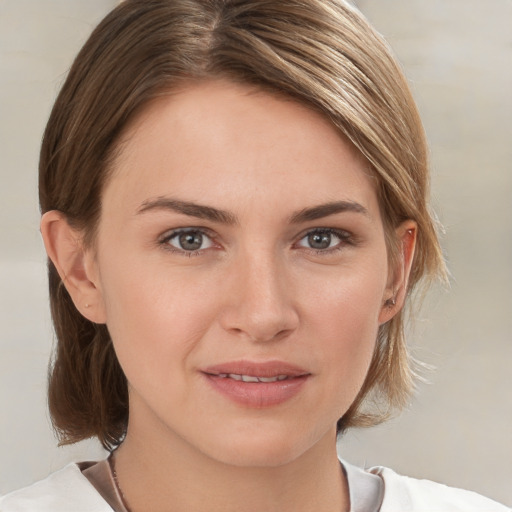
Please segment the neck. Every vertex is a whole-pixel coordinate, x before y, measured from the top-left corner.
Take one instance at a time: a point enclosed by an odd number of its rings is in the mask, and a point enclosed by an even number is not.
[[[349,509],[348,489],[336,453],[335,435],[330,434],[321,439],[311,448],[292,460],[282,464],[272,466],[252,467],[228,464],[215,460],[196,450],[183,439],[167,434],[165,442],[154,442],[158,435],[145,439],[130,427],[125,441],[115,454],[118,481],[131,512],[150,510],[157,512],[207,511],[212,512],[251,511],[281,512],[285,511],[304,512],[314,510],[318,512],[338,512]]]

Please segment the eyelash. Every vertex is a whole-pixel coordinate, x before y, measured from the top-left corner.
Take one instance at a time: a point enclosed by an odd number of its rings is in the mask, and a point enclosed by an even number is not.
[[[328,235],[337,237],[339,241],[335,246],[322,249],[300,246],[316,255],[329,255],[345,249],[347,245],[351,246],[355,245],[355,240],[353,235],[349,232],[345,230],[330,228],[315,228],[309,230],[299,238],[298,243],[312,235]]]
[[[214,233],[204,228],[189,227],[191,228],[185,228],[177,229],[167,233],[159,240],[159,245],[168,251],[189,257],[198,256],[205,251],[215,246],[215,240]],[[334,246],[321,249],[299,245],[298,246],[315,255],[326,256],[344,249],[348,246],[356,245],[356,241],[351,233],[345,230],[330,228],[313,228],[302,234],[294,246],[296,246],[302,241],[308,237],[314,235],[328,235],[337,237],[340,241]],[[184,234],[198,234],[210,240],[210,246],[189,251],[181,248],[175,247],[170,244],[171,240],[175,239]]]
[[[192,227],[186,228],[177,229],[167,233],[159,240],[159,244],[166,250],[175,253],[189,257],[198,256],[204,251],[211,247],[189,251],[175,247],[170,244],[171,240],[178,238],[180,235],[189,234],[201,235],[203,238],[205,237],[211,241],[211,246],[215,245],[214,234],[205,228],[196,228]]]

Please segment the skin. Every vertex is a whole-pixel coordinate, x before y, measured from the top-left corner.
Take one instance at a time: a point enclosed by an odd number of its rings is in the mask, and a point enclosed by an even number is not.
[[[151,103],[128,128],[112,176],[103,192],[103,208],[94,248],[85,248],[59,211],[44,215],[41,229],[49,255],[53,259],[78,309],[90,320],[108,325],[119,360],[129,382],[130,412],[127,438],[115,455],[119,480],[132,510],[210,510],[331,511],[348,510],[347,488],[336,456],[336,421],[346,412],[362,386],[371,358],[379,326],[393,317],[401,306],[414,247],[415,224],[407,221],[397,229],[403,252],[398,268],[389,268],[382,221],[374,183],[364,159],[321,115],[294,101],[221,80],[195,84]],[[308,378],[296,396],[276,406],[250,407],[238,404],[213,389],[202,372],[208,366],[241,359],[253,361],[285,361],[308,371]],[[223,210],[225,218],[207,218],[196,209],[175,210],[178,201]],[[192,228],[200,243],[199,250],[186,251],[174,231]],[[303,210],[342,201],[344,208],[316,210],[316,218],[304,218]],[[319,248],[313,235],[320,236],[328,246]],[[385,303],[391,296],[398,299],[395,307]]]

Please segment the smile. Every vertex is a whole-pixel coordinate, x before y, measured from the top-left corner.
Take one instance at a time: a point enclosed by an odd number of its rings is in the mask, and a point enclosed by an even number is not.
[[[240,361],[234,361],[213,366],[203,369],[202,373],[213,390],[238,405],[253,408],[264,408],[281,404],[291,399],[300,393],[306,383],[312,375],[307,371],[295,365],[279,361],[260,362]]]
[[[291,378],[287,375],[282,374],[274,377],[264,377],[249,375],[234,374],[218,374],[215,376],[222,378],[228,378],[233,379],[239,381],[256,383],[260,382],[267,383],[282,381]]]

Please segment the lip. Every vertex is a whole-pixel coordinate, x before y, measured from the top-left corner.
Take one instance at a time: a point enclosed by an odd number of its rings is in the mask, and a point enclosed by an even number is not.
[[[295,365],[281,361],[255,362],[242,360],[223,363],[203,368],[201,372],[213,389],[239,405],[256,408],[261,408],[273,406],[286,402],[298,394],[311,375],[308,371]],[[242,375],[265,378],[277,378],[284,379],[271,382],[246,382],[228,377],[229,374]]]

